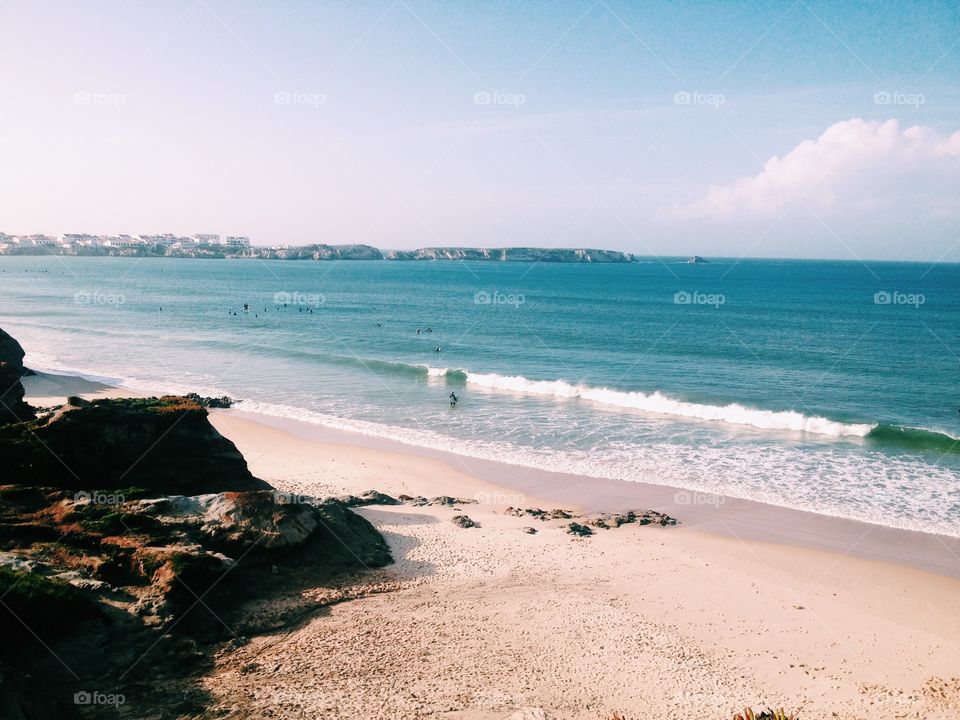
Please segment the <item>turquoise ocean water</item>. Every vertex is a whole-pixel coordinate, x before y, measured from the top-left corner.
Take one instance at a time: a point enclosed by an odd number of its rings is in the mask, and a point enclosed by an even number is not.
[[[479,457],[589,476],[648,482],[751,499],[892,526],[960,535],[960,265],[723,259],[697,266],[677,260],[614,265],[424,262],[221,261],[106,258],[0,257],[0,325],[21,341],[34,368],[105,378],[145,391],[195,391],[241,398],[240,408]],[[454,409],[446,401],[452,391],[461,399]]]

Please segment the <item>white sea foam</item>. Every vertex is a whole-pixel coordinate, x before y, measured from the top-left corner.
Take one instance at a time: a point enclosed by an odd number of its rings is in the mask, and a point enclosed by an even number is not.
[[[616,443],[605,449],[559,449],[514,444],[506,439],[455,438],[429,429],[403,427],[333,415],[280,404],[244,400],[235,406],[237,410],[300,422],[469,457],[588,477],[653,483],[721,496],[765,502],[769,504],[901,528],[960,537],[960,526],[949,511],[931,511],[942,487],[948,486],[955,478],[949,469],[917,465],[913,460],[855,454],[823,447],[813,458],[803,448],[775,445],[762,445],[732,451],[727,447],[699,447],[659,441],[651,444]],[[873,502],[877,487],[906,488],[896,512]]]
[[[743,444],[678,443],[652,437],[642,442],[619,440],[588,448],[516,443],[503,433],[487,427],[479,437],[455,437],[432,429],[356,419],[344,407],[323,412],[304,409],[294,397],[276,403],[244,401],[236,405],[238,410],[294,420],[469,457],[590,477],[645,482],[761,502],[908,529],[960,536],[960,526],[943,489],[955,487],[956,475],[949,467],[932,466],[910,458],[850,451],[849,443],[818,442],[816,452],[788,443],[756,441]],[[557,398],[560,413],[567,404],[583,401],[647,413],[795,431],[818,432],[823,437],[861,436],[871,429],[795,413],[758,410],[737,405],[715,406],[681,402],[658,393],[634,393],[555,381],[533,381],[524,377],[474,373],[448,368],[423,367],[419,368],[427,377],[471,384],[477,391],[526,393]],[[148,368],[125,366],[122,386],[151,393],[193,390],[206,395],[233,394],[199,378],[158,379]],[[117,384],[117,367],[90,368],[62,359],[56,349],[48,355],[30,352],[30,366]],[[897,505],[881,501],[885,493],[877,488],[887,488]]]
[[[775,411],[752,408],[736,403],[721,406],[686,402],[671,398],[657,391],[650,393],[623,391],[579,384],[575,385],[562,380],[544,381],[531,380],[521,376],[509,376],[458,371],[464,374],[468,384],[493,390],[548,396],[564,399],[581,399],[605,405],[632,409],[652,413],[751,426],[758,428],[812,433],[836,437],[852,436],[864,437],[874,428],[872,424],[843,423],[818,416],[810,416],[794,411]],[[451,372],[445,368],[428,368],[429,376],[446,375]]]

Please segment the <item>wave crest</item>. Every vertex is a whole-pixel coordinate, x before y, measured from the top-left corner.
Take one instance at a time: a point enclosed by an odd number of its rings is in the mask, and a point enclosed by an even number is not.
[[[545,381],[530,380],[521,376],[503,376],[496,374],[480,374],[467,372],[466,377],[467,383],[490,389],[549,396],[567,399],[582,399],[606,405],[633,409],[659,414],[752,426],[757,428],[794,431],[840,437],[848,436],[865,437],[874,429],[874,425],[839,422],[818,416],[808,416],[795,411],[774,411],[752,408],[736,403],[720,406],[686,402],[671,398],[657,391],[650,393],[624,391],[569,383],[563,380]]]

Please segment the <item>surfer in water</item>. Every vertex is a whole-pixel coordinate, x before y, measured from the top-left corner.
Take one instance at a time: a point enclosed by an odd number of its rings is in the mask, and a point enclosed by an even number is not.
[[[458,399],[454,392],[451,392],[449,396],[449,400],[450,404],[451,407],[455,407],[458,401]]]

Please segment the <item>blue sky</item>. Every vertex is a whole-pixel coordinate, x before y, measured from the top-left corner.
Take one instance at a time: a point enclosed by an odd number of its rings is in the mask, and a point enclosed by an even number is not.
[[[604,246],[646,254],[679,254],[960,260],[960,124],[960,5],[948,2],[589,2],[478,3],[430,2],[247,3],[201,1],[160,3],[0,3],[0,39],[6,55],[0,88],[0,228],[7,232],[248,233],[255,244],[364,242],[386,248],[444,245]]]

